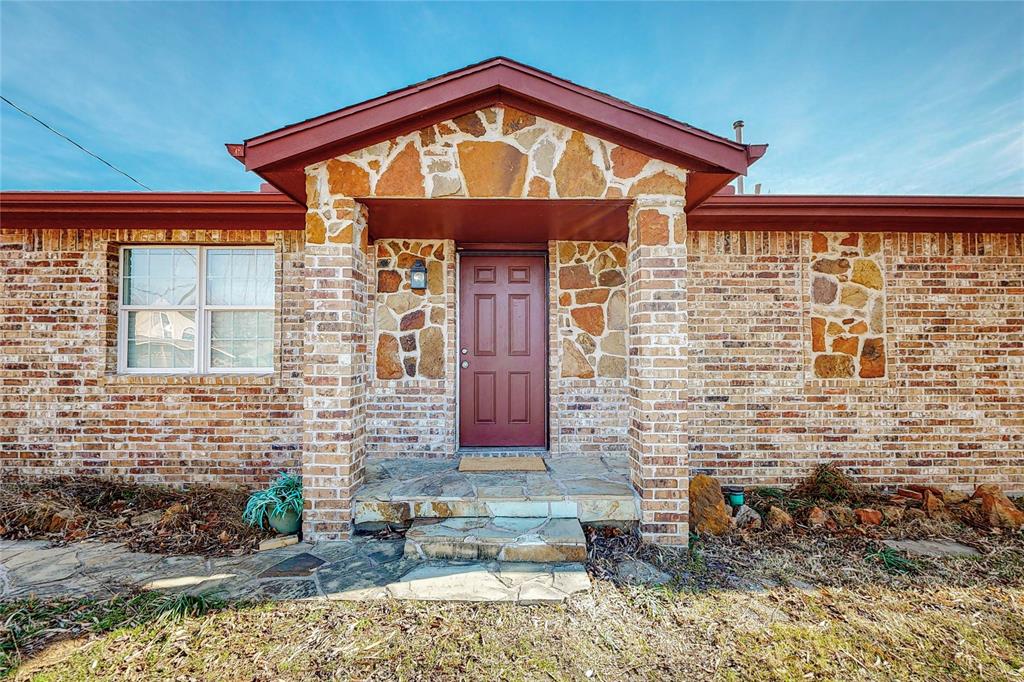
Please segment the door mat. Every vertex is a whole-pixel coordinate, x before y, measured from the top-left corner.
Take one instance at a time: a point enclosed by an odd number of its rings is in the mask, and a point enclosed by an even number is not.
[[[468,473],[479,472],[546,472],[546,467],[541,456],[500,456],[494,457],[462,456],[457,470]]]

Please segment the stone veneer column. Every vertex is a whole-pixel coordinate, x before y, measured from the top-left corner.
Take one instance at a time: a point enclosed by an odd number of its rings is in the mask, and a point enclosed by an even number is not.
[[[348,538],[351,530],[352,495],[363,479],[365,455],[365,406],[368,320],[367,299],[366,211],[364,206],[350,199],[322,198],[314,186],[307,192],[309,204],[306,219],[305,270],[305,294],[307,301],[304,359],[303,477],[305,504],[303,531],[305,540],[327,540]]]
[[[641,499],[641,533],[646,540],[666,544],[686,544],[688,540],[687,366],[688,362],[687,260],[685,202],[682,197],[641,195],[637,197],[630,212],[627,274],[629,349],[627,374],[629,425],[628,430],[631,480]]]

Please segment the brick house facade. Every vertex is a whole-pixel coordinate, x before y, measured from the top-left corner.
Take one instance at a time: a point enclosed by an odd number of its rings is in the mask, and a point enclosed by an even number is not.
[[[281,191],[206,195],[3,193],[1,229],[0,466],[4,472],[37,475],[68,473],[129,477],[148,482],[259,484],[283,468],[302,472],[307,503],[303,532],[314,538],[343,537],[351,530],[353,496],[365,480],[367,461],[382,458],[454,458],[464,448],[467,364],[488,353],[468,352],[460,264],[467,255],[529,254],[543,260],[543,405],[529,404],[530,420],[543,420],[545,456],[626,456],[646,538],[661,542],[686,543],[689,475],[703,471],[741,485],[792,483],[816,463],[833,460],[872,484],[934,483],[967,489],[985,481],[1024,491],[1024,201],[1018,198],[808,197],[729,196],[719,190],[761,156],[766,147],[731,142],[500,57],[228,148],[233,155]],[[148,245],[192,247],[269,247],[273,254],[272,364],[257,372],[125,372],[122,291],[129,284],[122,250]],[[503,411],[520,398],[509,392],[492,398]],[[424,286],[413,287],[413,269],[424,269]]]

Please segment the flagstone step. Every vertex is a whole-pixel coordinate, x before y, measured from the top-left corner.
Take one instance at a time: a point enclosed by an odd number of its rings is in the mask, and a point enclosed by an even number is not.
[[[365,483],[356,491],[353,508],[353,520],[358,530],[375,530],[385,526],[407,525],[414,519],[464,517],[568,518],[595,525],[630,523],[640,520],[639,503],[628,477],[628,462],[622,457],[563,457],[545,459],[546,472],[515,472],[469,473],[458,471],[458,460],[388,459],[367,461]]]
[[[405,554],[407,558],[428,559],[493,560],[512,562],[533,562],[556,563],[585,561],[587,552],[586,541],[580,522],[569,518],[478,517],[473,518],[421,519],[415,521],[406,534]]]

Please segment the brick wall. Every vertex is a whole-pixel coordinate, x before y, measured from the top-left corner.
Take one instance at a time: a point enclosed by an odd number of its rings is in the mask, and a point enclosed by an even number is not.
[[[691,470],[711,472],[729,483],[788,484],[803,476],[816,463],[833,461],[871,483],[931,482],[965,489],[989,480],[1024,491],[1024,239],[1023,235],[890,233],[881,236],[885,289],[886,373],[880,378],[816,379],[812,335],[814,235],[810,233],[754,232],[696,232],[689,234],[690,384],[689,442]]]
[[[90,473],[180,484],[195,482],[258,484],[281,468],[298,470],[304,432],[313,433],[302,416],[304,311],[310,283],[329,282],[338,253],[326,251],[310,262],[325,267],[322,277],[307,271],[302,234],[271,231],[68,230],[21,231],[0,230],[0,469],[9,474]],[[872,483],[932,482],[965,488],[990,480],[1024,491],[1024,237],[1020,235],[881,234],[886,360],[885,377],[826,379],[814,377],[813,329],[814,235],[810,233],[701,231],[686,235],[685,274],[687,322],[687,370],[685,432],[666,435],[685,444],[690,467],[736,483],[789,484],[820,462],[834,461]],[[275,244],[278,256],[277,348],[274,373],[258,377],[117,376],[116,371],[117,246],[126,243],[190,243]],[[554,377],[562,362],[552,353],[553,452],[621,452],[627,423],[625,403],[632,399],[634,414],[646,413],[639,376],[632,396],[613,379],[607,388],[587,379]],[[365,449],[375,455],[397,454],[416,442],[428,444],[421,454],[434,455],[455,444],[441,406],[418,413],[428,401],[449,402],[455,389],[447,377],[433,381],[440,397],[424,397],[422,385],[399,391],[370,379],[367,389]],[[653,245],[633,255],[646,261],[652,277],[682,252]],[[383,438],[382,424],[395,410],[407,416],[410,444]],[[446,328],[454,336],[454,261],[446,260]],[[362,265],[356,249],[347,246],[343,259],[369,282],[367,297],[373,297],[373,262]],[[354,382],[370,363],[373,343],[353,344]],[[656,443],[634,423],[634,453],[655,452]],[[656,305],[649,318],[634,308],[638,331],[657,336]],[[636,474],[650,481],[658,478],[657,457],[644,455],[650,466],[637,465]],[[344,475],[356,484],[362,455],[357,445]],[[551,297],[559,320],[564,314],[553,266]],[[325,439],[338,432],[338,415],[325,412]],[[344,321],[356,314],[356,301],[341,293]],[[686,458],[667,465],[677,480],[685,472]],[[552,325],[553,344],[572,327]],[[323,460],[339,457],[336,441]],[[686,513],[670,497],[673,515]]]
[[[302,415],[303,248],[301,235],[284,231],[92,230],[2,230],[0,236],[0,471],[34,475],[65,473],[121,476],[143,481],[177,484],[202,483],[254,485],[265,481],[280,469],[297,470],[300,462]],[[119,245],[128,243],[273,244],[277,250],[277,295],[275,372],[260,376],[117,376],[116,371],[116,334]]]

